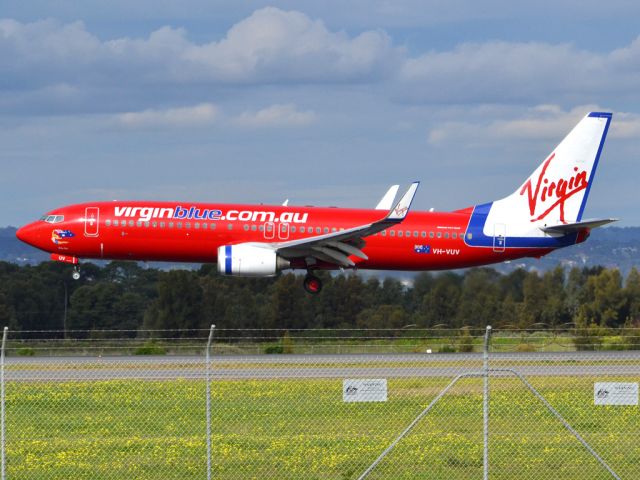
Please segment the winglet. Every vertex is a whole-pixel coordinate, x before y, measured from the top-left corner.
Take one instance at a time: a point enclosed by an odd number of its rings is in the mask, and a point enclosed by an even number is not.
[[[377,210],[382,210],[389,211],[393,205],[393,201],[396,195],[400,185],[392,185],[385,194],[375,208]]]
[[[387,216],[387,219],[394,220],[403,220],[406,216],[409,210],[420,182],[416,181],[411,184],[411,185],[400,200]]]

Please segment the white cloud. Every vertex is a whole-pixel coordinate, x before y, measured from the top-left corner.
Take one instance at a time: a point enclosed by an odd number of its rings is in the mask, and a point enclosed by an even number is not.
[[[4,60],[0,66],[0,72],[17,82],[27,77],[36,82],[112,83],[124,80],[137,84],[162,84],[168,82],[258,83],[279,81],[316,82],[336,82],[369,81],[389,70],[400,57],[401,50],[393,47],[390,37],[382,31],[366,31],[353,37],[345,33],[328,30],[321,20],[314,20],[302,13],[268,7],[256,11],[247,18],[232,26],[221,41],[199,44],[189,41],[185,30],[166,26],[155,31],[146,38],[134,39],[126,37],[102,41],[87,31],[83,23],[77,22],[63,25],[53,20],[23,23],[8,19],[0,20],[0,54]]]
[[[175,102],[178,95],[190,94],[194,104],[222,88],[249,88],[256,85],[284,88],[299,85],[310,87],[321,84],[383,84],[385,96],[405,103],[460,104],[552,103],[574,105],[589,102],[612,103],[635,99],[640,77],[640,37],[624,47],[608,51],[590,51],[566,44],[504,42],[464,43],[452,48],[410,55],[383,30],[368,30],[354,34],[328,28],[322,21],[300,12],[268,7],[257,10],[233,25],[216,41],[198,43],[190,39],[187,30],[166,25],[141,38],[123,37],[105,40],[90,32],[82,22],[63,24],[54,20],[24,23],[9,19],[0,20],[0,71],[4,87],[0,92],[0,106],[6,111],[32,111],[39,105],[41,110],[99,112],[128,108],[141,110]],[[68,102],[52,86],[64,85],[72,96]],[[41,98],[49,89],[52,101]]]
[[[598,95],[618,98],[631,95],[633,87],[640,79],[640,41],[636,40],[625,48],[603,53],[581,50],[567,44],[491,42],[460,45],[449,51],[428,53],[406,61],[400,73],[398,97],[406,101],[434,103],[479,103],[538,102],[561,101],[575,104],[577,99]]]
[[[314,111],[299,111],[294,104],[275,104],[266,108],[253,112],[245,112],[234,118],[231,122],[237,126],[246,127],[297,127],[306,126],[312,123],[316,120],[316,115]]]
[[[596,105],[582,105],[566,111],[556,105],[540,105],[529,109],[515,118],[477,118],[472,121],[466,121],[446,122],[428,131],[428,141],[432,144],[448,144],[463,141],[473,143],[493,143],[498,141],[517,140],[548,140],[561,138],[572,129],[583,116],[592,111],[608,111]],[[613,138],[633,138],[640,135],[640,115],[621,112],[614,112],[614,120],[611,124],[609,136]]]
[[[216,118],[218,114],[218,110],[215,105],[208,103],[203,103],[198,105],[187,107],[173,108],[161,110],[153,109],[149,109],[137,112],[128,112],[117,115],[117,119],[120,124],[128,127],[141,128],[174,127],[188,127],[208,125],[212,123]]]

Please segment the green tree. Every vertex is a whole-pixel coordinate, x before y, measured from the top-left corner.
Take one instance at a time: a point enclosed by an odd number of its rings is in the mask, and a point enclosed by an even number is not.
[[[586,296],[589,300],[582,305],[580,319],[583,324],[594,324],[603,327],[618,327],[623,325],[627,315],[627,299],[625,293],[622,288],[622,277],[620,273],[616,268],[609,270],[602,270],[599,274],[590,276],[587,281],[585,288]]]
[[[197,273],[181,270],[176,270],[161,274],[158,283],[158,297],[150,306],[145,313],[144,320],[144,327],[150,329],[189,329],[206,328],[202,314],[203,294]]]

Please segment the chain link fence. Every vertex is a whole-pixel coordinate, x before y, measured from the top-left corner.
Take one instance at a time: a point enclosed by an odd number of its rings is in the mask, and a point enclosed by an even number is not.
[[[0,369],[2,436],[2,479],[389,479],[640,479],[640,414],[638,403],[640,368],[639,332],[629,330],[606,337],[566,331],[496,331],[491,338],[488,331],[407,328],[402,330],[236,330],[120,332],[5,332]]]

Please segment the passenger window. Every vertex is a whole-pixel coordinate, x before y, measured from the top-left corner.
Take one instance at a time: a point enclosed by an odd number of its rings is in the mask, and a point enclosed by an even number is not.
[[[434,238],[434,232],[429,232],[429,236],[430,238]]]
[[[452,239],[457,239],[457,234],[458,233],[454,232],[452,234]]]
[[[381,233],[382,236],[386,236],[386,230],[383,230]]]
[[[106,220],[105,223],[106,226],[111,226],[111,220]]]
[[[426,232],[424,231],[421,232],[421,237],[424,238],[426,238]]]
[[[449,238],[449,233],[447,232],[444,233],[444,238],[447,239]]]
[[[418,231],[414,231],[413,234],[413,236],[417,238],[419,235]]]
[[[152,226],[153,228],[157,228],[157,223],[155,220],[153,223],[152,221]]]
[[[144,226],[148,228],[150,226],[150,222],[146,221],[145,223],[144,221]]]
[[[257,227],[255,224],[251,226],[251,231],[255,231],[253,232],[257,231]]]
[[[202,224],[202,228],[204,229],[208,229],[208,225],[206,222]]]
[[[294,233],[296,232],[296,227],[294,226],[291,227],[291,232]]]
[[[177,222],[176,227],[179,229],[183,228],[182,227],[182,222]]]
[[[325,234],[329,232],[329,228],[328,227],[324,227],[324,232]]]
[[[270,222],[267,226],[267,232],[271,232],[273,229],[272,223],[271,225]]]
[[[190,229],[191,227],[191,223],[189,222],[185,222],[185,228]]]
[[[316,233],[319,234],[321,233],[321,227],[316,227]]]
[[[468,233],[467,235],[467,239],[471,240],[472,238],[472,233]]]
[[[215,229],[216,228],[216,224],[215,223],[211,223],[210,226],[211,229]]]
[[[197,229],[201,228],[200,227],[200,226],[199,222],[195,222],[194,224],[194,228]]]
[[[395,236],[395,231],[393,230],[388,231],[390,232],[390,236],[393,237]]]
[[[306,227],[302,226],[300,228],[300,233],[305,233],[305,228]]]
[[[244,231],[249,231],[249,225],[246,224],[245,223],[243,227]]]
[[[403,237],[403,232],[404,231],[400,230],[397,232],[397,236],[399,237]]]
[[[113,226],[119,226],[119,220],[114,220],[113,224],[115,225]]]
[[[132,227],[134,226],[134,222],[133,220],[129,220],[128,225],[130,226],[128,227]],[[125,222],[125,221],[123,221],[122,223],[124,226]]]
[[[337,232],[337,230],[334,226],[331,230],[333,232]]]
[[[441,232],[437,232],[436,234],[437,238],[441,238],[442,237],[442,233]]]
[[[160,228],[165,228],[165,222],[160,222]]]
[[[260,225],[259,227],[259,231],[263,232],[264,230],[264,225]]]
[[[233,224],[229,223],[227,228],[229,229],[227,230],[232,230],[233,228]]]
[[[173,222],[169,222],[168,226],[170,227],[168,228],[174,228],[174,224]]]

